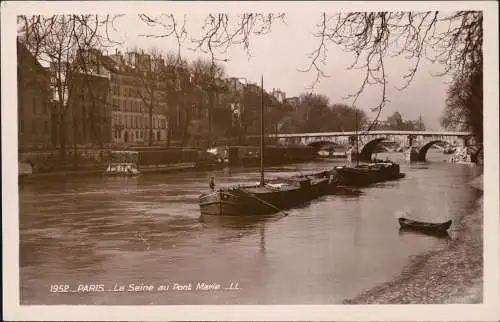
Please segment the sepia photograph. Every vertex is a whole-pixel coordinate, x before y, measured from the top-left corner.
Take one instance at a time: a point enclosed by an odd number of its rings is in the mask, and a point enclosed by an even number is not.
[[[6,2],[2,2],[2,140],[3,290],[6,318],[14,320],[277,320],[390,320],[498,320],[499,259],[498,154],[498,4],[491,1],[463,2],[161,2]]]

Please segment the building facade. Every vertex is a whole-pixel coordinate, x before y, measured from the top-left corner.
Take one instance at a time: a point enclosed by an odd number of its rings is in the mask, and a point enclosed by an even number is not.
[[[44,147],[51,144],[51,130],[52,124],[49,103],[49,86],[50,78],[48,73],[25,47],[22,43],[17,42],[18,94],[18,144],[20,149],[30,148]]]
[[[102,145],[112,143],[111,129],[112,127],[112,118],[111,107],[109,103],[109,99],[111,71],[102,64],[101,52],[97,50],[80,51],[75,63],[80,68],[74,69],[71,79],[72,83],[69,98],[69,108],[66,116],[66,120],[71,126],[67,134],[73,144],[86,145]]]
[[[148,54],[128,53],[124,55],[118,53],[111,56],[104,56],[104,63],[111,72],[110,83],[109,103],[112,108],[111,127],[111,136],[114,143],[122,144],[141,145],[150,143],[150,133],[152,144],[163,144],[167,142],[168,129],[166,93],[157,79],[152,79],[149,74],[141,73],[141,69],[146,68],[154,62]],[[163,62],[157,62],[160,66]]]

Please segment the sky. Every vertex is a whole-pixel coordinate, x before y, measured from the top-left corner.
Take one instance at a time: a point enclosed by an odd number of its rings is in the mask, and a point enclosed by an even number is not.
[[[318,46],[318,40],[314,37],[320,17],[319,10],[309,12],[287,12],[283,23],[279,21],[273,25],[270,33],[260,36],[252,36],[250,44],[251,57],[240,47],[233,45],[222,58],[229,58],[229,62],[223,63],[227,76],[244,78],[249,82],[258,83],[262,74],[264,81],[264,89],[269,90],[276,88],[285,92],[287,97],[297,96],[310,91],[328,96],[331,103],[352,103],[347,96],[356,92],[361,84],[363,75],[361,71],[347,69],[353,58],[352,54],[344,51],[334,45],[329,45],[327,55],[326,65],[322,67],[328,77],[323,79],[311,90],[315,74],[301,71],[309,66],[309,54]],[[442,68],[423,60],[418,72],[410,86],[401,92],[395,88],[404,85],[403,76],[411,65],[405,58],[397,58],[389,62],[386,68],[389,82],[387,88],[389,101],[382,111],[380,119],[384,120],[394,112],[400,112],[404,120],[415,120],[421,115],[428,130],[441,130],[439,120],[445,106],[446,93],[450,78],[432,76]],[[132,48],[140,48],[146,51],[152,48],[157,48],[164,52],[175,51],[177,47],[175,39],[146,37],[143,35],[160,34],[162,29],[148,26],[138,18],[137,14],[127,14],[115,20],[116,31],[112,33],[114,39],[118,39],[122,44],[118,47],[122,52]],[[358,107],[366,111],[369,118],[375,118],[376,114],[369,109],[378,105],[381,94],[381,87],[371,86],[366,89],[356,103]],[[200,34],[201,27],[207,12],[187,12],[186,17],[186,29],[189,37],[195,37]],[[188,37],[182,45],[181,55],[191,60],[198,58],[210,59],[206,53],[191,50],[194,46]],[[183,13],[176,13],[177,19],[183,20]]]

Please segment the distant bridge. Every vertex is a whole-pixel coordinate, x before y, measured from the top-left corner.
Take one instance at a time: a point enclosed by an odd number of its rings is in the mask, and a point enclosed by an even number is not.
[[[358,142],[360,154],[360,158],[364,160],[369,160],[372,154],[379,143],[386,141],[390,141],[402,147],[415,147],[418,151],[418,161],[425,161],[426,154],[430,147],[435,144],[448,144],[454,146],[468,146],[475,145],[473,134],[470,132],[453,132],[431,131],[404,131],[382,130],[381,131],[359,132],[330,132],[308,133],[286,133],[270,134],[266,137],[276,141],[280,144],[299,144],[308,145],[319,149],[323,146],[330,144],[352,147],[356,145],[356,137],[358,134]],[[249,138],[258,138],[258,136],[254,135]]]

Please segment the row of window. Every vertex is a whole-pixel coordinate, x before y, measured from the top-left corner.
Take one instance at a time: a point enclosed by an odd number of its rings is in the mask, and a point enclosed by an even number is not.
[[[125,128],[148,128],[150,123],[149,122],[149,117],[141,115],[113,115],[113,125],[121,125]],[[153,118],[153,129],[159,129],[157,128],[163,129],[167,127],[167,123],[165,119]]]
[[[129,97],[140,98],[139,91],[134,87],[128,87],[116,85],[112,85],[112,86],[111,90],[113,95],[118,96]]]
[[[141,98],[141,94],[140,89],[136,86],[122,86],[115,84],[111,86],[111,91],[112,95],[124,97],[135,98]],[[143,92],[142,94],[143,96],[147,94]],[[158,95],[158,91],[156,91],[157,93]]]
[[[145,105],[142,101],[134,100],[121,99],[113,98],[112,101],[113,109],[114,111],[135,112],[146,113],[147,109]]]
[[[48,102],[42,99],[42,97],[33,96],[31,102],[33,114],[47,114],[48,112]],[[24,107],[25,103],[21,104],[19,104],[19,108],[22,115],[24,112]]]
[[[123,133],[120,131],[115,130],[113,134],[114,139],[118,140],[122,140],[125,142],[133,142],[147,140],[149,139],[149,131],[123,131]],[[153,131],[153,135],[152,137],[153,141],[155,140],[159,141],[163,138],[160,131]]]
[[[23,119],[19,119],[19,130],[20,134],[24,134],[26,130],[30,132],[27,132],[35,136],[38,135],[47,135],[49,132],[49,124],[47,120],[41,120],[33,119],[31,122],[31,126],[29,130],[25,128],[25,122]]]
[[[134,112],[143,113],[147,113],[149,110],[145,103],[144,102],[140,100],[121,99],[117,98],[113,98],[111,102],[114,111]]]

